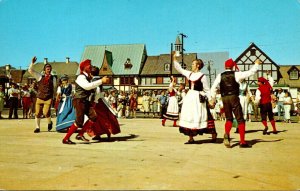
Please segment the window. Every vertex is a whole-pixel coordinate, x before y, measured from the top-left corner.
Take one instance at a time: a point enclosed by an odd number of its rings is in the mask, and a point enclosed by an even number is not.
[[[141,81],[141,85],[152,85],[157,83],[156,80],[156,78],[154,77],[144,77],[146,78],[142,78]]]
[[[185,77],[177,77],[177,82],[178,84],[183,83],[185,83]]]
[[[170,71],[170,64],[169,63],[165,63],[164,66],[164,71]]]
[[[299,74],[298,70],[294,69],[295,70],[290,71],[289,78],[292,80],[298,80],[299,78]]]
[[[132,67],[131,61],[128,57],[124,64],[124,68],[127,69],[131,69]]]
[[[250,55],[253,56],[257,55],[256,54],[256,49],[251,49],[250,51]]]
[[[170,77],[163,77],[163,84],[170,84]]]
[[[134,77],[120,77],[120,85],[130,85],[134,83]]]
[[[103,71],[107,71],[107,67],[103,67]]]

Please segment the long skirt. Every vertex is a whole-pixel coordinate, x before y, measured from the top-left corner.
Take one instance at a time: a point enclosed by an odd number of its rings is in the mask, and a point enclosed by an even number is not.
[[[57,120],[56,125],[56,129],[57,131],[61,131],[65,129],[70,127],[75,121],[76,117],[75,109],[72,104],[72,98],[70,97],[66,97],[65,99],[61,100],[61,101],[58,106]]]
[[[31,98],[29,97],[23,97],[22,100],[22,105],[24,110],[28,110],[31,105]]]
[[[177,98],[174,96],[172,96],[169,98],[167,110],[166,114],[163,114],[164,118],[171,120],[178,120],[179,118],[179,108]]]
[[[116,114],[114,111],[104,99],[100,98],[95,106],[95,110],[97,114],[97,117],[96,122],[91,124],[87,129],[87,134],[92,137],[92,136],[106,134],[117,134],[121,132],[120,127],[120,126],[117,119]]]
[[[204,133],[212,134],[216,133],[215,127],[214,120],[212,116],[208,107],[208,103],[207,102],[201,103],[199,97],[199,91],[191,90],[189,90],[187,94],[183,103],[182,108],[179,125],[179,131],[185,135],[192,136],[201,135]]]

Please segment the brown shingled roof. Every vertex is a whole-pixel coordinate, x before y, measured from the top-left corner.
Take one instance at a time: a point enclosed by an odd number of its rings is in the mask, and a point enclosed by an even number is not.
[[[290,69],[294,67],[298,69],[300,72],[300,65],[281,65],[280,68],[280,73],[282,74],[282,78],[279,80],[279,84],[285,84],[290,86],[291,87],[300,88],[300,81],[299,79],[295,80],[290,80],[289,75],[289,73],[288,73]]]
[[[148,56],[141,73],[141,76],[160,75],[169,75],[170,73],[170,71],[165,71],[164,69],[164,65],[166,64],[170,64],[171,62],[171,55],[169,54],[162,54],[158,56]],[[191,68],[192,61],[197,58],[197,54],[195,53],[187,53],[189,54],[184,54],[184,64],[185,62],[189,71]],[[175,70],[173,63],[172,65],[172,74],[179,74],[176,69]],[[181,57],[178,57],[179,61],[181,61]]]

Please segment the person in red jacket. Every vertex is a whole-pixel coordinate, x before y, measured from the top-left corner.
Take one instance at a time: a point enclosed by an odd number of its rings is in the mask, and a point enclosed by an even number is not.
[[[256,92],[255,99],[255,103],[258,104],[259,104],[262,122],[264,126],[263,135],[266,135],[268,130],[267,121],[267,115],[268,117],[273,129],[273,133],[276,134],[277,134],[273,111],[271,100],[271,94],[273,90],[272,88],[274,83],[274,82],[273,78],[269,75],[269,71],[267,74],[267,76],[268,80],[263,77],[259,77],[258,80],[258,86],[259,86]]]

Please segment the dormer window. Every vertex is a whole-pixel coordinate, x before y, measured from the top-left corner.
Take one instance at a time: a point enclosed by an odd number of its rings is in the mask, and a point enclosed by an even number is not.
[[[170,71],[170,64],[169,63],[165,63],[164,66],[164,71]]]
[[[250,54],[251,56],[255,56],[256,54],[256,48],[255,50],[254,48],[250,50]]]
[[[131,69],[133,65],[132,65],[130,60],[128,57],[126,61],[124,64],[124,68],[127,69]]]
[[[290,71],[289,76],[291,80],[298,80],[299,78],[299,71],[296,69],[294,69]]]

